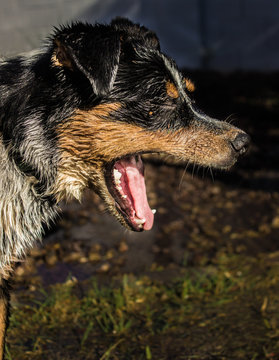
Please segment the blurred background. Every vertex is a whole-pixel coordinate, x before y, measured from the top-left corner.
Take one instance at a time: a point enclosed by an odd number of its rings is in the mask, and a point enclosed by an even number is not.
[[[104,210],[104,206],[97,196],[89,191],[85,193],[82,203],[61,204],[62,212],[57,222],[46,234],[43,244],[32,250],[28,259],[17,267],[15,272],[11,322],[8,337],[8,358],[17,360],[66,359],[180,359],[219,360],[230,359],[279,360],[279,72],[279,1],[273,0],[0,0],[0,56],[5,57],[40,47],[54,26],[77,20],[92,22],[109,22],[114,16],[125,16],[154,30],[160,38],[162,50],[175,59],[185,75],[193,80],[197,89],[193,95],[198,105],[208,114],[219,119],[226,119],[249,133],[252,139],[250,151],[229,172],[192,168],[185,169],[185,164],[167,165],[154,158],[145,160],[147,191],[151,207],[158,209],[152,231],[136,234],[126,231]]]
[[[121,15],[143,24],[157,32],[161,41],[162,49],[174,58],[181,67],[223,70],[277,70],[279,61],[279,50],[277,45],[279,37],[279,25],[278,21],[279,5],[277,0],[171,0],[81,0],[77,1],[71,0],[0,0],[0,51],[3,55],[12,54],[33,49],[41,45],[42,41],[50,32],[54,26],[75,20],[82,20],[90,22],[109,22],[113,17]]]

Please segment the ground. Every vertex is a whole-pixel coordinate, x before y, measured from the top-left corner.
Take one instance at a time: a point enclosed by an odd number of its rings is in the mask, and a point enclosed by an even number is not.
[[[279,74],[234,73],[229,75],[196,72],[191,74],[197,88],[195,96],[200,107],[209,114],[220,119],[227,119],[250,133],[252,140],[250,152],[228,173],[192,168],[185,171],[183,165],[171,166],[155,161],[146,161],[147,186],[150,203],[157,210],[154,229],[149,232],[134,234],[122,229],[120,225],[104,211],[103,204],[94,193],[87,192],[81,204],[74,202],[62,205],[63,212],[59,221],[46,235],[42,245],[31,251],[27,261],[16,268],[12,297],[12,313],[8,335],[7,358],[16,360],[35,359],[93,359],[161,359],[205,360],[216,359],[279,359],[279,164],[278,160],[279,150]]]

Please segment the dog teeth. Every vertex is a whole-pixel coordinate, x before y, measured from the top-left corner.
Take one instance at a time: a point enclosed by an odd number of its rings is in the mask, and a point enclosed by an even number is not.
[[[121,195],[122,198],[125,199],[127,198],[127,195]]]
[[[120,184],[120,179],[122,176],[121,172],[120,172],[116,169],[114,169],[113,172],[114,177],[116,184]]]
[[[139,225],[141,225],[145,223],[146,221],[146,219],[135,219],[135,222]]]
[[[156,214],[157,209],[156,211],[156,209],[153,209],[151,210],[153,214]]]
[[[144,225],[140,224],[137,226],[141,229],[144,227],[142,226]]]
[[[116,186],[116,189],[120,192],[122,192],[122,188],[118,183]]]

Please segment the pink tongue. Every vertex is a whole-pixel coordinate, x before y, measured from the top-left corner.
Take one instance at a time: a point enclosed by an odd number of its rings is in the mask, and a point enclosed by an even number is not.
[[[152,228],[154,220],[154,215],[151,210],[148,203],[146,192],[145,182],[143,172],[143,165],[141,159],[137,161],[132,156],[131,158],[120,160],[116,166],[117,168],[120,164],[122,168],[118,169],[123,173],[123,167],[125,170],[125,185],[129,190],[131,198],[129,199],[133,202],[134,210],[135,208],[136,217],[140,219],[145,219],[146,221],[143,225],[143,230],[149,230]]]

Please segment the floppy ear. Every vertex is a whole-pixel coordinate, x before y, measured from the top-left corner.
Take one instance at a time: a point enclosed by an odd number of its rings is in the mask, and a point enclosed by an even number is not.
[[[58,31],[54,38],[54,53],[52,58],[54,66],[60,66],[74,72],[79,71],[83,73],[91,83],[93,90],[96,95],[106,95],[112,89],[118,67],[120,55],[120,41],[119,34],[110,30],[107,26],[103,25],[92,26],[92,25],[78,23],[69,27]]]

